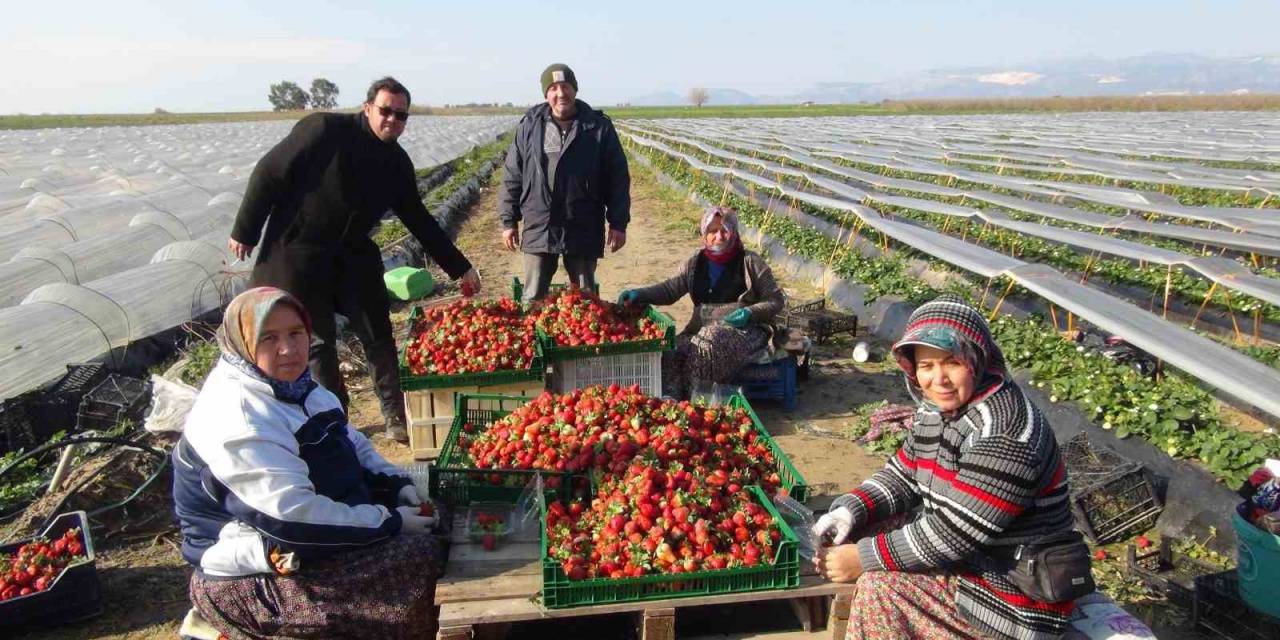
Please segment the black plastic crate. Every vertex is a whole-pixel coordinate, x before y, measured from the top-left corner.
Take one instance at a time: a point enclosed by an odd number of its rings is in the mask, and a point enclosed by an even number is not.
[[[840,312],[827,307],[825,297],[787,308],[781,315],[780,323],[789,328],[801,329],[811,336],[816,343],[823,344],[832,336],[841,333],[847,333],[852,336],[856,334],[858,327],[857,315]]]
[[[71,364],[66,366],[68,372],[57,382],[47,389],[48,393],[59,395],[73,395],[77,404],[85,394],[94,388],[107,378],[109,373],[104,363],[94,362]]]
[[[112,374],[82,398],[77,417],[77,426],[79,430],[111,430],[124,421],[139,422],[150,398],[150,383],[143,380]]]
[[[1068,471],[1071,489],[1071,507],[1078,527],[1088,538],[1097,544],[1106,544],[1120,540],[1153,527],[1163,509],[1163,505],[1143,465],[1128,459],[1108,447],[1090,444],[1086,434],[1081,433],[1069,441],[1061,449]]]
[[[77,527],[81,527],[86,559],[76,564],[67,567],[47,590],[0,602],[0,628],[30,624],[46,625],[72,622],[98,614],[102,611],[99,579],[96,570],[96,557],[87,515],[83,510],[60,514],[38,537],[51,539],[59,537],[67,530]],[[6,556],[14,554],[29,539],[0,546],[0,555]]]
[[[34,424],[28,402],[23,398],[19,397],[6,400],[0,404],[0,454],[21,449],[28,449],[35,443]]]
[[[1221,571],[1220,567],[1208,564],[1174,551],[1170,538],[1163,538],[1158,546],[1145,550],[1138,549],[1132,544],[1126,546],[1126,566],[1130,575],[1142,581],[1149,589],[1174,603],[1191,609],[1194,598],[1194,582],[1198,577]]]
[[[1235,570],[1206,575],[1196,578],[1194,586],[1193,627],[1211,633],[1213,637],[1229,640],[1274,640],[1280,637],[1280,619],[1276,618],[1253,609],[1238,596],[1238,577]]]

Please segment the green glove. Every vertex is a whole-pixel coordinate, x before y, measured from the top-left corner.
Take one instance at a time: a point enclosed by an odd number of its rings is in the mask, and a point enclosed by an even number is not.
[[[739,329],[744,328],[750,322],[752,314],[749,308],[740,308],[727,315],[723,320],[729,325]]]
[[[628,289],[621,292],[618,298],[618,304],[623,305],[635,304],[638,300],[638,291],[633,289]]]

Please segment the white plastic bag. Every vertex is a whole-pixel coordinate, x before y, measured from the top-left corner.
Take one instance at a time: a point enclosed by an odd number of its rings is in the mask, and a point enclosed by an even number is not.
[[[179,381],[171,380],[155,375],[151,375],[152,398],[149,410],[144,420],[144,428],[150,433],[176,432],[182,433],[185,421],[194,403],[198,393],[197,389]]]

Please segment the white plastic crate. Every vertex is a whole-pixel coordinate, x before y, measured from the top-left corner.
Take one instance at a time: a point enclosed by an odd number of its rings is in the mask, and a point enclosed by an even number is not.
[[[638,384],[644,393],[651,396],[660,396],[662,391],[662,352],[648,352],[642,353],[602,356],[553,363],[550,377],[550,387],[554,392],[561,393],[594,385],[609,385],[615,383],[624,386]]]
[[[533,397],[543,393],[544,382],[535,380],[488,386],[466,386],[417,390],[404,392],[411,452],[416,460],[434,459],[438,456],[452,426],[455,409],[455,400],[458,394],[496,394]]]

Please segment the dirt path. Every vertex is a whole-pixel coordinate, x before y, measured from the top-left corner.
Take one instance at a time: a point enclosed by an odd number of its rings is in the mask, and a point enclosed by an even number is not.
[[[783,412],[775,403],[757,403],[761,419],[818,494],[845,492],[884,463],[844,437],[859,405],[883,400],[907,402],[900,376],[893,370],[880,365],[855,365],[850,356],[854,340],[844,335],[825,345],[816,345],[812,379],[800,386],[798,408],[792,413]],[[684,194],[659,184],[648,168],[632,164],[632,216],[625,248],[607,256],[598,265],[597,278],[604,296],[611,297],[627,287],[647,285],[671,276],[701,245],[697,232],[700,207],[684,199]],[[458,233],[457,244],[481,272],[485,284],[484,297],[509,296],[512,277],[522,275],[521,254],[506,251],[500,244],[496,188],[487,188]],[[352,422],[372,433],[381,422],[375,396],[367,389],[353,393]],[[818,296],[819,292],[784,273],[777,273],[791,300],[807,300]],[[376,446],[392,461],[404,464],[411,460],[407,446],[380,440]],[[684,326],[693,311],[688,297],[663,310],[675,317],[678,327]],[[392,316],[400,323],[407,317],[407,305]]]

